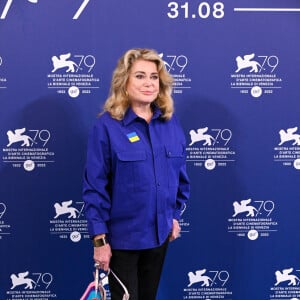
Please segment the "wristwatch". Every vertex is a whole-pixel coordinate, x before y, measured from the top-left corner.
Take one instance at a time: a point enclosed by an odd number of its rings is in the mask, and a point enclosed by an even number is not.
[[[94,247],[101,247],[108,243],[105,237],[100,237],[102,238],[94,239],[93,242]]]

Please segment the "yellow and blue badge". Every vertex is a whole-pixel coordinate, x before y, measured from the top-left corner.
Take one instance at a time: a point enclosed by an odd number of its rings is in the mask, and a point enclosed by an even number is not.
[[[130,142],[133,142],[131,143],[139,141],[140,139],[136,132],[130,132],[132,133],[128,133],[127,136]]]

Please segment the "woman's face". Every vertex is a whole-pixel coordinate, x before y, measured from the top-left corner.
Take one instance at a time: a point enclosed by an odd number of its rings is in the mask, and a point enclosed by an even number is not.
[[[127,86],[128,97],[131,104],[132,105],[150,104],[157,98],[159,91],[159,76],[156,64],[154,62],[143,60],[138,60],[133,63],[130,71]]]

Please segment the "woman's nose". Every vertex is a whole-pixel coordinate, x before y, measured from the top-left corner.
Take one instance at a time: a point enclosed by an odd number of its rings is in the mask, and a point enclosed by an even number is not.
[[[145,83],[144,84],[148,86],[152,85],[154,83],[150,80],[152,79],[147,77],[145,79]]]

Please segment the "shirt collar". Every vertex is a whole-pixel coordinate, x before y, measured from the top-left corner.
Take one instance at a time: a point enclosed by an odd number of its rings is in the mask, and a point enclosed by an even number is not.
[[[136,114],[132,109],[130,106],[127,110],[123,119],[123,124],[126,126],[130,123],[134,121],[135,119],[139,118]],[[160,117],[162,114],[161,110],[160,109],[157,105],[153,104],[152,108],[153,110],[153,115],[152,119],[156,119]]]

